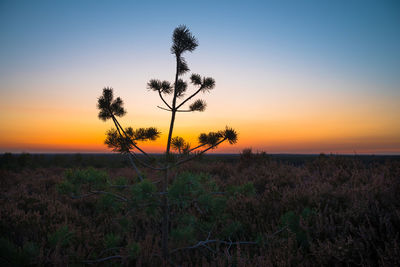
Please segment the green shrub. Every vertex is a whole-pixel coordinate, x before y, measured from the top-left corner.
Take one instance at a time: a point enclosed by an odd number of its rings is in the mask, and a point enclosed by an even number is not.
[[[74,238],[74,232],[70,231],[68,226],[64,225],[58,229],[54,232],[48,235],[48,240],[49,244],[53,249],[57,246],[63,247],[67,247],[70,246]]]
[[[247,182],[242,185],[238,186],[228,186],[227,190],[230,194],[235,196],[239,195],[248,196],[254,196],[256,193],[256,191],[253,183],[251,182]]]
[[[288,230],[296,235],[296,238],[298,245],[306,249],[310,248],[309,247],[309,242],[308,238],[309,234],[307,232],[300,224],[300,220],[306,221],[310,221],[315,213],[315,211],[314,211],[308,207],[307,207],[303,209],[303,210],[299,215],[292,211],[289,211],[282,215],[280,220],[281,222],[282,227],[286,226]]]
[[[36,243],[30,242],[25,243],[22,248],[17,246],[5,238],[0,238],[0,266],[26,266],[35,264],[37,262],[36,258],[38,257],[39,251],[39,247]]]
[[[140,254],[140,245],[138,243],[134,242],[128,245],[128,254],[130,259],[133,260],[137,258]]]
[[[122,239],[120,235],[112,233],[110,233],[104,236],[104,243],[106,248],[113,248],[118,247],[121,243]]]

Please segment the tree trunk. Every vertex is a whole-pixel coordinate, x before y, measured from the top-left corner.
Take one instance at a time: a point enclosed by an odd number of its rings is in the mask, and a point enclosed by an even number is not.
[[[164,172],[162,191],[164,192],[162,199],[163,214],[162,225],[162,255],[164,260],[166,261],[168,260],[169,252],[168,246],[169,232],[169,215],[168,196],[167,192],[168,188],[168,167]],[[172,111],[172,114],[170,127],[167,146],[166,153],[166,162],[167,166],[169,165],[170,155],[170,146],[173,129],[175,117],[175,113],[176,112]]]
[[[168,184],[168,170],[167,168],[164,172],[163,187],[162,185],[164,194],[162,196],[162,209],[163,214],[162,225],[162,255],[164,260],[167,260],[169,255],[168,241],[169,231],[169,213],[168,198],[166,192],[167,192]]]
[[[162,254],[163,258],[167,263],[169,254],[168,242],[169,236],[169,215],[168,196],[167,192],[168,188],[168,168],[166,168],[164,173],[163,186],[162,204],[163,210],[162,209],[163,214],[162,225]],[[176,68],[175,83],[174,94],[172,102],[172,110],[171,119],[168,137],[167,143],[166,154],[166,166],[170,165],[169,164],[170,158],[170,148],[172,135],[173,131],[176,112],[177,85],[179,69],[179,59],[180,55],[176,55],[176,59],[177,63]]]

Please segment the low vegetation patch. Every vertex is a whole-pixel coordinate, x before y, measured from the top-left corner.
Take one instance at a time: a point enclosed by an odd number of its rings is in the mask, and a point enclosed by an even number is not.
[[[170,265],[189,266],[199,265],[208,266],[256,266],[329,265],[396,266],[400,264],[400,205],[398,199],[400,192],[400,162],[396,160],[366,163],[355,158],[323,155],[302,164],[294,164],[277,161],[266,156],[257,154],[232,162],[217,160],[209,161],[199,160],[191,162],[176,170],[176,175],[168,190],[171,208],[170,243]],[[143,181],[133,181],[133,171],[128,168],[48,168],[1,169],[0,228],[0,265],[5,266],[88,264],[100,259],[109,258],[103,265],[152,265],[162,264],[160,224],[158,205],[160,198],[156,195],[159,178],[156,171],[146,170]],[[110,194],[98,193],[107,189]],[[132,183],[133,187],[120,186]],[[81,199],[82,194],[92,194]]]

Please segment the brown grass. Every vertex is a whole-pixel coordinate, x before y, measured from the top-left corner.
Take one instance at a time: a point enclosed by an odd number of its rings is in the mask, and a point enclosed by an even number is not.
[[[287,231],[272,238],[264,246],[244,245],[222,248],[223,254],[214,255],[202,250],[185,251],[173,255],[172,260],[184,266],[347,266],[400,266],[400,260],[400,162],[395,160],[384,163],[374,163],[366,164],[353,158],[330,157],[322,156],[299,167],[262,158],[243,159],[236,163],[218,162],[191,162],[179,171],[209,172],[221,188],[253,182],[257,195],[250,197],[239,196],[228,201],[227,208],[233,219],[241,222],[244,226],[238,239],[245,240],[254,239],[257,233],[271,234],[282,228],[282,217],[290,211],[300,219],[300,231]],[[1,197],[0,202],[0,231],[2,239],[12,242],[15,251],[20,251],[29,242],[36,243],[39,249],[36,255],[28,260],[34,265],[66,265],[70,263],[78,263],[85,259],[99,257],[104,249],[104,237],[115,225],[115,219],[121,217],[99,212],[96,208],[97,197],[74,200],[57,192],[56,184],[62,181],[65,168],[46,168],[44,169],[0,170]],[[132,264],[147,266],[161,265],[159,225],[149,220],[143,212],[138,211],[129,221],[129,231],[124,237],[127,242],[134,241],[140,244],[141,250],[138,257]],[[66,224],[74,237],[68,245],[51,245],[49,236]],[[123,176],[132,178],[132,169],[118,168],[109,171],[111,177]],[[299,216],[306,209],[312,211],[309,217]],[[158,179],[155,173],[146,173],[151,180]],[[115,250],[116,255],[127,252],[122,248]],[[306,245],[299,244],[306,239]],[[127,263],[123,258],[122,263]]]

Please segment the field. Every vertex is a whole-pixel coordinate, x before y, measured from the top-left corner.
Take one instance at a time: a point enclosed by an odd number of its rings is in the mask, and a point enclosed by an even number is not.
[[[216,200],[224,200],[224,205],[215,216],[214,224],[204,234],[198,223],[208,221],[195,201],[188,204],[183,216],[181,207],[171,205],[171,215],[170,265],[185,266],[400,266],[400,157],[348,156],[323,155],[313,156],[294,156],[245,153],[241,155],[206,156],[172,171],[178,176],[183,173],[191,177],[207,177],[218,190]],[[99,194],[74,199],[60,190],[60,186],[72,170],[79,169],[106,176],[110,184],[117,185],[122,179],[132,185],[136,182],[135,174],[121,155],[19,155],[3,154],[0,163],[0,266],[56,266],[93,264],[108,266],[120,265],[155,266],[162,264],[160,245],[160,219],[157,209],[149,210],[144,207],[130,209]],[[146,171],[145,177],[156,185],[160,175],[153,171]],[[123,196],[131,194],[128,187],[115,188],[114,193]],[[210,241],[199,246],[200,240]],[[188,228],[191,223],[197,227]],[[190,223],[181,218],[189,218]],[[100,262],[95,260],[109,258]]]

